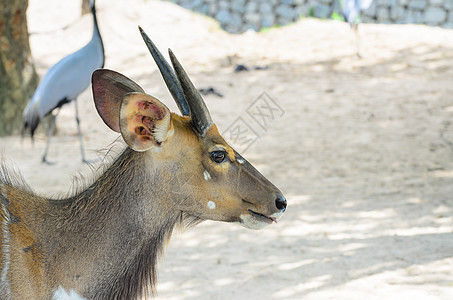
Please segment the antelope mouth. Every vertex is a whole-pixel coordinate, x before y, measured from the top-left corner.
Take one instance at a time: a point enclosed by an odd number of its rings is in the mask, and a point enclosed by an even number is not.
[[[256,212],[250,209],[248,209],[248,212],[253,216],[259,219],[265,220],[268,221],[277,223],[277,219],[273,217],[267,216],[263,214]]]

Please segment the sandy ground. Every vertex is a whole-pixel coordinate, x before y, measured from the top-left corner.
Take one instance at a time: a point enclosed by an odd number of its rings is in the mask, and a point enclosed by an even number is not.
[[[260,231],[251,231],[236,225],[208,221],[172,239],[159,270],[158,299],[453,299],[453,30],[410,25],[360,25],[362,60],[355,57],[354,36],[345,23],[305,19],[295,24],[261,33],[248,32],[241,35],[230,35],[220,30],[214,21],[166,2],[156,1],[116,1],[98,0],[98,15],[106,51],[106,67],[121,72],[135,80],[149,93],[164,101],[172,110],[176,109],[137,30],[139,23],[161,49],[172,48],[198,87],[213,87],[223,94],[223,98],[211,95],[204,97],[215,121],[223,132],[240,116],[260,137],[243,154],[283,191],[289,202],[288,211],[279,223]],[[76,173],[90,174],[90,169],[81,165],[74,116],[74,104],[64,107],[58,120],[58,130],[48,158],[59,163],[51,167],[40,163],[46,140],[44,133],[39,134],[34,144],[17,136],[0,139],[0,149],[37,192],[48,195],[67,191]],[[91,36],[91,17],[80,18],[80,1],[30,0],[29,22],[33,55],[40,74],[65,55],[84,45]],[[91,91],[87,90],[79,97],[85,146],[90,159],[100,158],[118,136],[105,126],[94,110]],[[246,112],[263,92],[267,93],[284,112],[278,111],[263,129]],[[267,70],[233,73],[236,63],[252,66],[268,66]]]

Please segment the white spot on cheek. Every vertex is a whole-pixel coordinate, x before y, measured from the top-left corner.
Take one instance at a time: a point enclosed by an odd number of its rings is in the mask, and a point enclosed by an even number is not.
[[[215,209],[216,207],[216,206],[215,202],[211,201],[208,201],[207,205],[209,209]]]
[[[238,158],[237,161],[239,164],[244,164],[245,162],[246,161],[242,158]]]
[[[206,181],[212,178],[210,174],[205,170],[203,174],[204,176],[204,178]]]

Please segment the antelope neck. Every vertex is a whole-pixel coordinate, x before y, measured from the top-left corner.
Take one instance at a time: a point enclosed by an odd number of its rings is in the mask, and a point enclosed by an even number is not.
[[[72,289],[82,296],[91,299],[135,299],[148,289],[154,290],[156,279],[156,263],[166,241],[170,236],[175,225],[181,218],[181,212],[165,209],[162,201],[166,200],[159,189],[163,188],[156,181],[155,174],[147,169],[146,160],[150,160],[145,153],[136,152],[127,148],[109,168],[87,189],[75,196],[65,200],[51,200],[55,214],[54,221],[46,231],[58,231],[48,235],[58,237],[46,243],[47,249],[57,261],[48,271],[57,272],[65,270],[61,277],[61,282],[57,282],[57,286],[61,286],[66,290]]]

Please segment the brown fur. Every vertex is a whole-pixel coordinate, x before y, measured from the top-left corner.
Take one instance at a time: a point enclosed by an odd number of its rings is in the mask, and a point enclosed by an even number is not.
[[[0,211],[2,221],[6,221],[9,233],[9,248],[10,262],[8,276],[8,282],[21,282],[10,286],[12,299],[51,299],[51,293],[60,286],[70,286],[78,293],[90,299],[135,299],[150,288],[154,288],[156,277],[156,263],[165,241],[169,238],[174,227],[185,216],[179,211],[169,211],[169,206],[150,199],[151,193],[157,186],[152,186],[153,180],[142,165],[144,153],[140,153],[127,148],[104,174],[99,177],[88,189],[70,198],[58,200],[42,198],[4,179],[8,173],[3,172],[1,181],[7,189],[4,194],[6,213]],[[142,209],[145,201],[155,207],[147,214],[159,214],[152,218],[152,224],[146,220]],[[139,187],[145,182],[152,184],[147,188],[132,191],[122,188],[127,180],[129,184]],[[121,262],[115,270],[110,264],[111,260]],[[160,209],[168,209],[168,214],[163,216]],[[3,255],[0,260],[2,273],[4,265]],[[2,254],[6,246],[3,242],[0,249]],[[3,289],[1,300],[5,295],[7,290]],[[163,175],[167,172],[161,170],[159,174]],[[143,227],[149,227],[146,233]],[[3,231],[0,231],[4,242]],[[105,280],[106,275],[111,280]],[[107,231],[106,228],[115,228]]]
[[[150,144],[150,148],[143,152],[137,152],[128,147],[119,156],[91,185],[71,196],[61,199],[51,199],[35,195],[18,176],[3,165],[0,174],[1,225],[0,264],[0,299],[49,299],[60,286],[68,292],[73,291],[87,299],[136,299],[154,290],[156,282],[156,262],[176,224],[193,225],[205,219],[241,223],[248,227],[272,223],[272,219],[252,215],[251,210],[267,215],[283,213],[276,207],[275,200],[282,193],[266,179],[227,144],[219,134],[215,125],[211,126],[204,137],[200,137],[191,126],[189,118],[171,114],[170,124],[162,142]],[[220,164],[211,161],[210,152],[220,147],[227,153],[227,160]],[[156,99],[156,104],[169,113],[165,106]],[[216,202],[215,208],[209,208],[208,201]],[[204,178],[204,172],[211,174],[209,179]],[[148,144],[140,144],[141,149]]]

